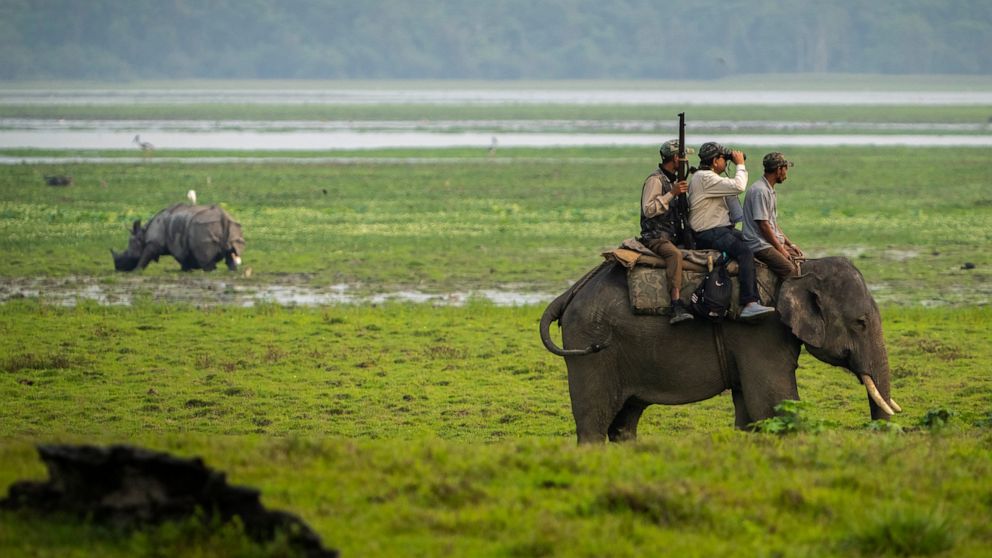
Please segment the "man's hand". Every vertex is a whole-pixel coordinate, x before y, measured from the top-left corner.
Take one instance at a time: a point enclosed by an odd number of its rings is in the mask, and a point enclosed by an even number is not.
[[[672,187],[672,194],[676,196],[687,193],[688,186],[687,181],[683,180],[682,181],[678,181],[674,183]]]
[[[745,161],[743,151],[735,150],[731,152],[732,159],[735,165],[742,165]]]

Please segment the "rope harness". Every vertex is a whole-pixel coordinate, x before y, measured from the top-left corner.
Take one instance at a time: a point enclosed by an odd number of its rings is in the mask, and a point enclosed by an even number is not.
[[[723,325],[717,322],[712,324],[713,336],[720,372],[726,389],[732,389],[729,366],[725,345]]]

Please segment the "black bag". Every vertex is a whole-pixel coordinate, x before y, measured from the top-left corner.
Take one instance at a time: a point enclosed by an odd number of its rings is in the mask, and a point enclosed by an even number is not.
[[[690,297],[690,310],[697,316],[716,322],[722,321],[727,315],[731,305],[732,291],[731,280],[726,268],[726,255],[721,255],[714,264],[697,288]]]

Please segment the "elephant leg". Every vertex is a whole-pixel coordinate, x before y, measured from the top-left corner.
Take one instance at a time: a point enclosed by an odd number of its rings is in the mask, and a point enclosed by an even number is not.
[[[611,427],[620,411],[620,405],[612,402],[609,396],[601,396],[591,400],[587,400],[578,406],[573,400],[573,415],[576,425],[578,441],[581,444],[595,443],[601,445],[609,436],[612,440]]]
[[[773,374],[765,372],[762,376],[761,381],[753,384],[747,380],[748,376],[742,376],[742,382],[743,390],[741,394],[749,421],[754,422],[776,416],[775,407],[784,400],[800,400],[794,370],[784,370]],[[735,394],[735,406],[738,399]]]
[[[595,416],[591,414],[587,414],[582,416],[575,416],[578,444],[601,444],[607,437],[608,423],[600,416]]]
[[[748,413],[742,390],[737,389],[732,390],[732,395],[735,412],[735,428],[742,430],[748,430],[750,425],[753,421]]]
[[[608,428],[608,438],[612,442],[635,441],[637,434],[637,426],[640,418],[644,410],[649,405],[635,398],[629,398],[618,413]]]

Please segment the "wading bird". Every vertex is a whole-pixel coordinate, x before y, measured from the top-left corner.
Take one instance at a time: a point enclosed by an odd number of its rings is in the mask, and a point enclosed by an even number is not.
[[[155,147],[151,143],[142,141],[140,139],[140,135],[136,135],[133,139],[133,143],[139,146],[143,153],[147,153],[153,151]]]

